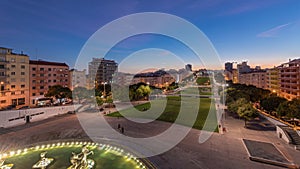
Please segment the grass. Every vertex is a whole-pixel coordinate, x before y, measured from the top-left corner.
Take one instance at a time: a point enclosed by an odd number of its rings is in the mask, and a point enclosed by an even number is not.
[[[200,85],[210,85],[210,78],[208,77],[198,77],[196,81],[197,84]]]
[[[92,147],[88,148],[94,152],[94,154],[88,156],[88,159],[91,159],[95,161],[95,165],[94,168],[108,168],[121,169],[126,168],[130,169],[134,168],[138,165],[133,161],[126,161],[123,156],[112,153],[98,148]],[[63,147],[47,149],[46,158],[55,158],[47,169],[66,169],[71,165],[70,160],[71,155],[72,157],[72,152],[79,153],[81,152],[81,146],[75,147]],[[31,168],[36,162],[40,160],[40,153],[44,151],[41,150],[32,150],[23,155],[19,155],[6,159],[5,165],[10,163],[14,164],[14,168],[27,168],[27,169]]]
[[[176,123],[179,124],[195,128],[201,130],[206,122],[208,114],[210,109],[212,110],[212,118],[209,122],[216,127],[215,131],[217,131],[216,116],[216,112],[214,104],[215,103],[211,104],[212,99],[208,98],[194,98],[182,99],[178,96],[167,96],[167,103],[165,108],[160,115],[156,120],[174,123],[176,119]],[[126,117],[133,117],[140,118],[153,119],[153,117],[143,112],[146,108],[151,110],[151,103],[146,103],[144,104],[138,105],[133,108],[126,109],[121,111],[121,113],[126,115]],[[184,109],[182,113],[185,114],[184,118],[177,119],[181,107],[181,101],[187,103],[183,103]],[[114,117],[124,117],[118,111],[113,113],[107,115],[107,116]],[[155,100],[153,105],[165,104],[160,100]],[[192,114],[193,111],[198,111],[196,119],[192,119],[193,115]],[[196,102],[200,102],[198,109],[194,106]],[[132,113],[134,108],[140,111],[137,113]],[[190,125],[191,120],[195,120],[195,124]]]
[[[192,87],[184,89],[184,94],[194,94],[198,95],[196,94],[203,95],[212,95],[211,90],[211,88],[206,87],[202,87],[194,88],[196,87]],[[177,92],[177,94],[181,94],[182,93],[183,95],[183,92],[179,92],[181,91]]]

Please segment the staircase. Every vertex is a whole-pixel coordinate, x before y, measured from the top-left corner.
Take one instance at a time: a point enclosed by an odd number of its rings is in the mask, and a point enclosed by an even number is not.
[[[297,132],[292,129],[288,127],[285,127],[283,128],[286,133],[287,133],[291,140],[291,143],[297,146],[300,146],[300,137]]]

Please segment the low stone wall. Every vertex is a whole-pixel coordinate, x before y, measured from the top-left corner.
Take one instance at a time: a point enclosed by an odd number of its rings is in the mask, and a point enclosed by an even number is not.
[[[278,137],[282,139],[289,144],[291,143],[291,140],[287,133],[279,126],[276,126],[276,132]]]
[[[81,106],[82,105],[71,105],[67,106],[47,107],[38,108],[26,109],[22,110],[18,110],[0,111],[0,127],[2,127],[6,128],[24,124],[28,122],[40,121],[41,120],[58,115],[63,114],[65,114],[69,112],[74,112],[77,108]]]

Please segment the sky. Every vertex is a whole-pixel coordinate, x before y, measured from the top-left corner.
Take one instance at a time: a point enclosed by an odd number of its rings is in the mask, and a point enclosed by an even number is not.
[[[252,66],[272,67],[288,61],[288,59],[300,58],[300,0],[253,0],[249,1],[239,0],[176,0],[156,1],[124,0],[120,1],[106,0],[75,1],[71,0],[36,1],[32,0],[1,0],[0,21],[0,46],[14,49],[14,52],[23,52],[29,55],[31,59],[40,59],[50,61],[66,62],[70,67],[77,67],[77,58],[88,40],[95,32],[116,19],[135,13],[148,12],[161,12],[177,16],[186,20],[194,25],[203,32],[213,46],[220,60],[215,60],[223,65],[227,61],[237,62],[246,61]],[[200,68],[205,65],[189,47],[176,39],[162,35],[150,34],[143,34],[130,37],[119,42],[104,56],[100,56],[98,52],[89,57],[102,57],[115,60],[121,65],[127,65],[128,72],[143,71],[141,69],[162,67],[167,68],[181,68],[186,64],[192,64],[194,68]],[[189,33],[179,28],[168,28],[175,31],[181,31],[189,36]],[[82,69],[91,60],[87,59],[84,64],[80,63]],[[160,52],[162,57],[174,57],[169,59],[160,59]],[[152,21],[146,21],[142,24],[151,25]],[[134,61],[130,60],[131,56],[135,57]],[[131,65],[129,67],[126,61],[130,61]],[[153,54],[149,49],[153,49]]]

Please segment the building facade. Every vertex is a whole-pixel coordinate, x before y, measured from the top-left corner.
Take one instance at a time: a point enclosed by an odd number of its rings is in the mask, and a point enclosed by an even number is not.
[[[279,77],[279,81],[280,93],[279,91],[280,96],[284,97],[289,100],[291,100],[295,98],[299,98],[300,96],[300,59],[296,59],[294,60],[290,60],[290,61],[279,66],[278,67],[279,73],[278,71]]]
[[[1,92],[0,97],[0,108],[4,108],[8,106],[12,106],[18,108],[24,106],[28,106],[29,104],[29,73],[28,75],[29,69],[29,56],[22,54],[17,54],[12,52],[12,49],[0,47],[0,88]]]
[[[118,66],[116,62],[112,60],[107,60],[103,58],[93,58],[91,62],[89,62],[88,69],[88,88],[91,89],[98,85],[99,85],[102,83],[111,83],[113,78],[113,74],[117,71]]]
[[[242,84],[251,85],[255,86],[259,88],[267,88],[266,77],[266,71],[262,70],[258,71],[255,71],[247,73],[243,73],[239,74],[239,83]]]
[[[158,88],[166,87],[170,85],[171,83],[176,82],[176,77],[173,76],[166,72],[162,70],[159,70],[155,72],[144,73],[136,74],[133,79],[132,82],[132,84],[136,84],[141,82],[149,85],[154,86]]]
[[[72,90],[77,87],[82,87],[87,88],[87,84],[86,81],[87,83],[86,73],[86,69],[85,69],[81,71],[75,69],[71,69],[73,70],[70,70],[71,83],[70,88]]]
[[[191,64],[187,64],[186,66],[185,64],[185,70],[191,72],[192,70],[192,65]]]
[[[268,69],[266,72],[266,80],[267,86],[266,88],[272,92],[278,94],[279,94],[280,90],[279,85],[279,72],[278,68],[274,67],[275,68]]]
[[[47,92],[50,87],[56,85],[60,85],[64,87],[69,87],[70,89],[71,81],[70,83],[69,67],[66,63],[52,62],[38,60],[38,61],[34,60],[30,60],[29,63],[29,73],[30,97],[30,106],[35,106],[36,104],[37,99],[41,98],[45,97],[44,96]]]

